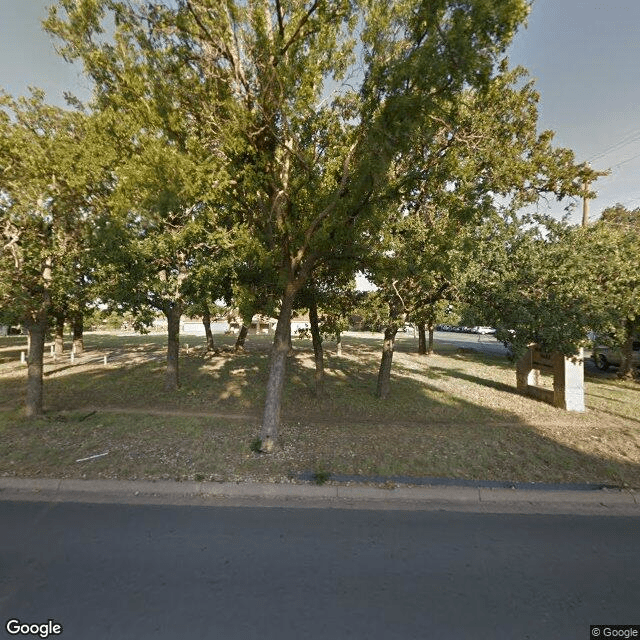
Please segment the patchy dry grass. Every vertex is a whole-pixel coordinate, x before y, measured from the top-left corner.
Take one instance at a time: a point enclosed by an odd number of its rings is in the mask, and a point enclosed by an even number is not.
[[[257,436],[267,372],[269,339],[251,337],[244,353],[232,353],[230,337],[217,337],[222,351],[215,356],[204,352],[202,337],[182,338],[181,372],[182,388],[173,395],[162,391],[164,336],[113,336],[87,335],[87,353],[72,365],[68,358],[54,363],[48,355],[45,371],[46,417],[29,421],[20,416],[26,368],[18,362],[23,338],[0,339],[0,474],[17,476],[204,479],[221,481],[246,479],[285,481],[304,471],[325,471],[336,474],[430,476],[516,481],[591,482],[640,487],[640,384],[618,381],[613,374],[586,375],[586,413],[571,414],[516,394],[514,368],[504,359],[442,345],[428,359],[414,354],[415,340],[402,335],[395,355],[391,397],[382,402],[373,396],[380,348],[379,340],[347,337],[342,358],[335,355],[329,342],[326,365],[328,398],[318,399],[313,395],[313,356],[308,341],[295,341],[286,384],[280,449],[268,457],[252,452],[250,445]],[[107,455],[82,462],[76,460],[109,451]]]

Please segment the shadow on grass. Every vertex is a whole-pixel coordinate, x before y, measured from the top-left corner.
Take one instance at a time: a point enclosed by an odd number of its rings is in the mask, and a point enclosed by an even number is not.
[[[640,419],[634,418],[621,413],[617,413],[598,407],[596,407],[592,410],[612,416],[616,418],[621,418],[640,425]]]
[[[586,392],[585,395],[591,397],[596,398],[600,398],[610,402],[624,403],[624,401],[618,398],[614,398],[609,396],[602,395],[591,392]]]
[[[442,377],[452,377],[469,382],[492,388],[498,391],[516,395],[520,395],[515,385],[511,385],[488,378],[483,378],[471,375],[458,369],[446,369],[439,367],[430,367],[431,372],[440,372]],[[514,372],[514,380],[515,378],[515,370]]]
[[[129,406],[137,408],[208,411],[253,412],[263,399],[267,353],[225,353],[215,356],[191,348],[191,353],[182,352],[180,358],[180,373],[181,387],[174,393],[164,391],[166,363],[160,353],[155,360],[125,364],[111,361],[106,367],[98,365],[89,371],[55,377],[47,381],[47,406],[54,410],[66,409],[90,403],[98,407]]]
[[[594,482],[640,486],[640,465],[586,453],[541,434],[513,411],[489,407],[403,374],[394,374],[392,395],[384,401],[373,398],[380,344],[355,342],[344,346],[347,357],[327,356],[327,386],[331,397],[319,400],[314,397],[312,360],[309,356],[309,343],[295,341],[295,354],[289,359],[283,406],[282,447],[277,456],[265,457],[249,453],[250,435],[256,433],[267,377],[269,340],[252,340],[245,352],[212,356],[196,350],[196,340],[188,339],[194,350],[181,356],[182,389],[170,395],[162,390],[165,366],[162,360],[118,367],[112,366],[65,372],[46,380],[46,403],[50,418],[63,411],[95,407],[99,411],[76,425],[77,432],[65,427],[65,419],[45,421],[31,438],[28,420],[3,426],[0,441],[0,473],[11,472],[10,461],[18,455],[21,472],[27,475],[42,467],[54,476],[62,469],[56,447],[67,446],[69,461],[108,444],[115,454],[91,467],[119,477],[140,477],[150,473],[185,478],[196,472],[206,478],[229,479],[237,475],[263,479],[322,467],[335,474],[426,476],[528,482]],[[430,367],[431,373],[516,394],[515,388],[454,369]],[[252,416],[249,421],[217,421],[204,415],[217,412]],[[99,408],[122,407],[121,425],[116,416],[105,419]],[[24,380],[11,380],[3,392],[23,392]],[[126,410],[148,411],[150,415],[125,418]],[[46,467],[47,451],[52,452],[53,462]],[[155,460],[153,468],[143,466],[150,457]],[[202,413],[195,419],[187,413]],[[42,441],[51,443],[42,450]]]

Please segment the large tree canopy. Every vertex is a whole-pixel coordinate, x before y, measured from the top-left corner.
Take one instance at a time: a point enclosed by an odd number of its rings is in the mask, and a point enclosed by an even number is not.
[[[638,340],[640,329],[640,208],[630,210],[619,204],[604,210],[600,219],[588,229],[586,249],[592,260],[591,271],[591,294],[593,311],[598,312],[600,340],[622,348],[624,358],[618,374],[622,377],[629,377],[633,375],[632,358],[633,342]]]
[[[103,94],[128,71],[118,52],[133,42],[143,50],[161,52],[173,65],[162,64],[162,72],[184,79],[190,90],[173,94],[168,103],[181,106],[176,113],[199,122],[208,146],[221,159],[233,181],[227,204],[263,246],[266,261],[278,274],[281,302],[262,426],[263,450],[270,450],[277,437],[291,313],[295,297],[317,265],[364,234],[373,235],[384,217],[372,203],[388,181],[393,159],[409,145],[416,127],[438,114],[442,103],[472,86],[482,86],[490,80],[495,64],[529,10],[526,0],[505,0],[499,4],[482,0],[405,0],[388,4],[374,0],[179,0],[169,3],[136,3],[114,0],[61,0],[50,16],[48,27],[64,39],[63,53],[69,58],[80,57]],[[113,43],[104,38],[104,18],[108,11],[117,27],[124,23],[135,26]]]
[[[382,397],[388,393],[393,337],[407,316],[419,323],[434,323],[436,305],[461,290],[467,270],[484,239],[476,229],[483,224],[500,226],[499,211],[516,211],[525,204],[536,203],[541,196],[561,198],[582,193],[583,177],[594,175],[588,166],[576,164],[571,150],[552,147],[552,132],[537,133],[537,95],[531,82],[521,85],[525,75],[522,69],[509,70],[504,61],[495,75],[482,87],[470,88],[440,103],[440,111],[415,129],[412,145],[396,158],[387,196],[381,205],[388,207],[388,222],[385,226],[386,239],[372,255],[371,277],[385,297],[390,311],[377,392]]]
[[[159,310],[166,316],[168,328],[167,365],[164,388],[174,391],[179,385],[179,320],[188,303],[201,302],[215,287],[203,284],[203,293],[196,290],[195,282],[202,284],[204,271],[217,278],[216,264],[230,247],[229,228],[220,223],[221,184],[226,184],[225,166],[216,155],[217,141],[207,137],[199,105],[218,97],[207,81],[188,72],[181,50],[159,33],[146,29],[147,25],[156,25],[153,8],[118,2],[62,2],[51,10],[46,28],[64,38],[63,54],[69,59],[81,58],[95,86],[92,108],[111,117],[110,143],[118,155],[111,206],[114,221],[123,232],[121,246],[113,257],[111,287],[104,292],[107,299],[118,306],[135,310],[142,319],[151,317],[149,310]],[[113,24],[105,27],[112,37],[103,37],[102,18],[113,17]]]
[[[620,375],[631,375],[631,351],[635,333],[640,327],[640,281],[637,274],[640,261],[640,209],[630,211],[618,205],[604,211],[600,220],[586,228],[571,226],[564,220],[560,221],[541,215],[531,217],[496,219],[478,229],[477,251],[467,270],[464,295],[472,314],[477,321],[497,327],[497,337],[506,343],[516,358],[533,342],[548,352],[559,351],[570,357],[589,342],[588,336],[596,332],[598,341],[622,348],[626,355]]]
[[[271,362],[261,434],[263,450],[270,451],[277,438],[291,314],[296,298],[318,268],[331,270],[337,262],[358,258],[388,232],[387,223],[413,199],[424,214],[420,222],[446,211],[443,238],[455,233],[456,224],[503,195],[525,203],[542,191],[567,192],[576,173],[570,153],[552,150],[548,133],[536,138],[529,87],[520,92],[511,87],[521,79],[497,63],[530,8],[527,0],[401,0],[391,3],[369,0],[182,0],[150,3],[121,0],[60,0],[51,11],[47,26],[63,40],[62,53],[69,59],[80,58],[96,86],[96,105],[139,115],[131,144],[147,139],[146,152],[133,154],[143,160],[149,152],[159,160],[143,166],[166,166],[178,148],[198,179],[219,195],[219,205],[230,224],[243,227],[264,272],[274,274],[271,290],[279,292],[279,316]],[[144,184],[149,176],[132,169],[130,179]],[[429,228],[412,232],[424,243],[430,240]],[[197,145],[180,145],[185,130]],[[530,116],[522,128],[516,113]],[[416,151],[428,151],[414,163]],[[181,212],[189,211],[189,203],[181,203]]]
[[[525,220],[514,218],[493,221],[478,230],[480,240],[475,258],[467,274],[465,298],[478,322],[496,327],[496,336],[508,346],[515,358],[519,357],[531,343],[536,343],[546,352],[561,352],[568,356],[575,355],[578,348],[586,343],[588,333],[598,321],[592,302],[591,292],[593,283],[591,262],[585,230],[545,216],[535,216]]]
[[[70,296],[84,300],[82,289],[89,285],[96,262],[95,253],[102,244],[98,233],[104,213],[104,195],[110,184],[109,155],[103,148],[100,130],[95,120],[78,111],[70,111],[45,105],[42,92],[34,91],[30,98],[12,99],[4,95],[0,99],[0,307],[10,322],[19,322],[29,330],[30,340],[27,397],[27,414],[36,415],[42,412],[42,354],[51,306]]]

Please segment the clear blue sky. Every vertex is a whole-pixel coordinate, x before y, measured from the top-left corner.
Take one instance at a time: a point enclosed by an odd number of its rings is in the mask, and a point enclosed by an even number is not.
[[[605,207],[619,202],[631,208],[640,207],[640,0],[534,0],[527,27],[518,33],[509,53],[511,63],[524,65],[535,80],[540,96],[540,128],[556,131],[556,145],[573,149],[579,161],[590,161],[595,169],[611,169],[611,175],[600,179],[594,186],[599,196],[590,203],[591,218],[597,217]],[[581,217],[581,206],[572,217],[575,221]],[[553,212],[563,208],[554,205]]]
[[[591,217],[595,219],[605,207],[620,201],[630,208],[640,207],[640,0],[535,0],[527,27],[519,32],[509,53],[512,64],[520,64],[528,68],[540,94],[540,128],[556,131],[556,145],[573,148],[579,161],[589,160],[596,169],[611,168],[611,175],[599,180],[595,187],[599,197],[590,203]],[[14,95],[25,94],[29,85],[44,88],[50,101],[63,104],[62,93],[68,89],[83,99],[88,96],[89,86],[79,73],[55,54],[50,38],[39,27],[51,0],[0,0],[0,87]],[[564,206],[551,203],[551,211],[560,214]],[[577,221],[582,213],[579,205],[572,218]]]

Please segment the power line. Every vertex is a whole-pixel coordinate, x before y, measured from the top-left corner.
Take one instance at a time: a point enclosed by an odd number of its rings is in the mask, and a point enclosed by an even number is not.
[[[628,163],[637,158],[640,157],[640,153],[639,153],[629,158],[624,160],[618,163],[611,168],[613,169],[618,168],[623,165]]]
[[[600,152],[595,154],[589,158],[590,162],[600,159],[632,143],[640,141],[640,128],[638,128],[625,135],[619,140],[610,145]]]

